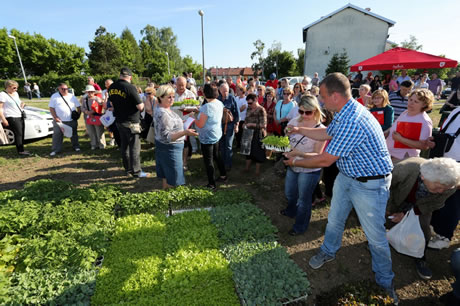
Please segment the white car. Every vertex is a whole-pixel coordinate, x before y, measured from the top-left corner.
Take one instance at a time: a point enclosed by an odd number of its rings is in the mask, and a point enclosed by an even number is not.
[[[46,137],[53,134],[53,119],[49,110],[28,106],[26,106],[25,109],[26,116],[25,123],[25,132],[24,139],[28,140]],[[8,140],[8,144],[15,144],[15,138],[14,134],[8,127],[4,127],[4,130],[7,136]]]
[[[289,83],[290,88],[293,90],[294,85],[297,83],[302,83],[304,76],[295,76],[291,77],[284,77],[279,80],[286,79],[287,79]],[[311,89],[312,85],[311,82],[311,78],[307,76],[307,79],[309,83],[306,89],[307,90]]]

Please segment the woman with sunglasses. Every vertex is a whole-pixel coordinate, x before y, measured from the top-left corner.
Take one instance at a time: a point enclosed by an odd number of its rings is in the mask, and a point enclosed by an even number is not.
[[[5,83],[5,91],[0,92],[0,117],[1,123],[3,127],[7,127],[14,133],[16,146],[17,151],[20,156],[27,156],[31,154],[29,152],[24,150],[23,142],[24,142],[25,121],[24,103],[21,101],[17,92],[18,87],[18,83],[13,80],[7,80]]]
[[[288,119],[286,118],[289,113],[291,109],[295,107],[297,103],[295,103],[292,99],[292,90],[288,87],[283,89],[283,98],[277,102],[275,109],[275,119],[278,125],[280,125],[281,129],[280,133],[282,137],[286,134],[284,130],[288,123]]]
[[[248,105],[248,109],[245,122],[244,124],[244,128],[251,129],[253,130],[253,135],[251,143],[251,148],[250,155],[246,156],[246,171],[249,171],[250,165],[253,160],[256,164],[256,176],[260,176],[260,166],[266,159],[265,151],[262,149],[262,145],[261,141],[266,135],[267,119],[267,115],[265,110],[258,102],[257,96],[254,94],[248,94],[246,100]]]
[[[297,133],[289,134],[290,145],[293,151],[284,154],[288,158],[294,157],[293,165],[287,168],[285,183],[285,195],[288,201],[288,207],[280,211],[282,215],[296,219],[293,227],[289,232],[290,235],[295,236],[302,234],[308,229],[311,216],[312,204],[312,195],[320,178],[321,168],[315,168],[313,169],[309,168],[295,167],[295,161],[298,159],[321,154],[326,141],[317,141]],[[299,104],[298,117],[291,120],[288,125],[288,130],[292,127],[305,127],[312,128],[325,127],[321,124],[322,114],[318,101],[314,96],[308,95],[303,95]]]

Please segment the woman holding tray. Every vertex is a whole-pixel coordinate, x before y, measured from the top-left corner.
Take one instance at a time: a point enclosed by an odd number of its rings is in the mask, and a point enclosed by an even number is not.
[[[294,157],[293,165],[287,168],[285,183],[285,194],[288,201],[288,205],[286,209],[280,211],[281,214],[288,217],[295,218],[295,222],[292,229],[289,232],[290,235],[295,236],[302,234],[308,229],[311,216],[312,202],[312,195],[320,178],[321,168],[311,168],[295,167],[295,160],[306,157],[321,154],[326,141],[317,141],[304,136],[296,131],[300,128],[310,128],[325,127],[320,123],[323,115],[316,97],[309,95],[303,95],[299,104],[299,116],[290,121],[287,128],[289,135],[290,144],[292,151],[284,154],[288,158]]]
[[[388,149],[392,157],[393,163],[396,163],[409,157],[418,157],[421,150],[425,150],[429,148],[427,139],[432,136],[432,121],[425,111],[431,110],[434,100],[434,95],[427,89],[417,89],[410,94],[407,106],[407,110],[403,112],[393,124],[389,131],[389,135],[386,141]]]
[[[154,113],[155,143],[156,172],[158,178],[162,178],[162,185],[163,189],[175,186],[184,185],[185,181],[183,170],[183,162],[182,155],[184,144],[185,136],[198,136],[194,129],[184,129],[183,122],[181,118],[174,112],[171,109],[175,96],[175,91],[173,87],[169,85],[163,85],[158,88],[156,94],[159,103]]]

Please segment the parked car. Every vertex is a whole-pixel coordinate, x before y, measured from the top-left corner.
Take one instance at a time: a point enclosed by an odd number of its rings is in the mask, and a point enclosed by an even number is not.
[[[452,91],[450,87],[448,87],[444,89],[441,94],[441,99],[447,99],[451,93]]]
[[[284,77],[279,80],[287,79],[289,83],[290,88],[293,89],[294,85],[297,83],[302,83],[304,76],[294,76],[290,77]],[[311,82],[311,78],[307,76],[307,77],[309,84],[306,89],[307,90],[311,89],[312,85]]]
[[[26,106],[25,109],[26,116],[25,123],[25,130],[24,139],[28,140],[46,137],[53,134],[53,118],[49,110],[47,110],[30,106]],[[8,127],[4,127],[4,130],[7,136],[8,140],[8,144],[15,144],[15,138],[14,134]]]

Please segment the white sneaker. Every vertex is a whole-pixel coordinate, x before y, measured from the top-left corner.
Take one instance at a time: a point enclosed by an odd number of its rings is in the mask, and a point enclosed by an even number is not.
[[[428,244],[428,247],[434,249],[439,249],[448,248],[450,244],[450,240],[447,238],[438,234],[434,234],[436,235],[432,236]]]
[[[56,156],[57,153],[53,151],[53,152],[50,153],[51,158],[52,157]]]
[[[115,139],[112,138],[109,143],[110,146],[115,146]]]

